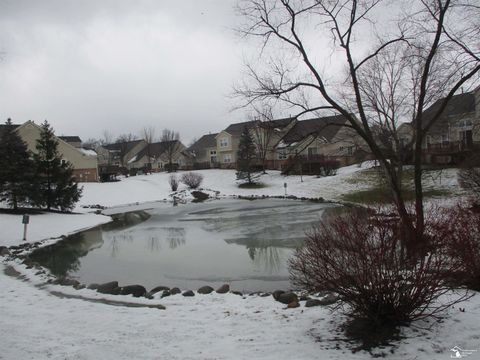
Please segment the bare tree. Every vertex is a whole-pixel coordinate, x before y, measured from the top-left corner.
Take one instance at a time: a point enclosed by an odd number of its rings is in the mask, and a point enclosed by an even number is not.
[[[475,0],[408,0],[408,8],[401,0],[394,3],[381,0],[346,0],[342,1],[316,0],[291,1],[287,0],[240,0],[237,8],[247,23],[239,30],[243,35],[260,39],[263,60],[257,68],[248,64],[249,80],[236,88],[236,94],[242,98],[245,106],[265,101],[280,102],[298,110],[298,115],[329,109],[346,117],[349,125],[361,136],[381,165],[388,181],[404,230],[403,242],[412,250],[423,240],[424,224],[423,192],[421,174],[422,142],[430,128],[441,116],[451,98],[464,86],[472,85],[477,81],[480,68],[480,9]],[[414,128],[412,141],[414,162],[415,216],[409,215],[399,183],[397,166],[390,161],[389,155],[376,135],[370,116],[380,98],[384,87],[367,79],[371,74],[366,68],[377,61],[382,65],[381,54],[398,47],[400,52],[393,64],[407,61],[413,73],[411,81],[403,83],[407,88],[391,94],[390,105],[408,108],[397,113],[395,121],[404,110]],[[342,65],[347,75],[342,79],[334,79],[325,67],[334,62]],[[318,51],[319,34],[329,34],[328,50]],[[391,126],[391,120],[379,111],[376,117]],[[438,105],[434,112],[426,115],[425,111],[435,100]],[[398,74],[389,74],[394,89]],[[349,96],[338,89],[346,86],[351,90]],[[410,9],[408,13],[400,9]]]
[[[148,160],[148,167],[151,168],[151,147],[150,145],[155,142],[155,127],[151,126],[147,127],[144,127],[141,132],[141,136],[144,141],[145,141],[146,145],[146,153]]]
[[[164,143],[164,149],[165,149],[163,153],[167,160],[168,164],[168,172],[171,172],[175,170],[173,165],[173,161],[175,156],[181,149],[180,137],[179,133],[174,131],[170,129],[163,129],[161,137],[161,142]]]
[[[126,161],[125,157],[130,149],[131,142],[137,140],[137,136],[131,133],[121,134],[116,140],[115,143],[118,144],[118,155],[120,162],[122,166],[126,166]]]
[[[262,163],[263,173],[266,173],[266,163],[268,154],[273,150],[273,140],[275,132],[275,126],[273,122],[273,115],[271,106],[265,105],[260,108],[255,108],[255,114],[253,119],[252,134],[252,139],[255,145],[257,159]]]

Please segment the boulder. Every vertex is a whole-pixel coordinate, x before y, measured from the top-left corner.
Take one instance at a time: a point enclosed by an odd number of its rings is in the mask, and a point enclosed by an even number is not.
[[[170,290],[164,290],[161,296],[161,298],[163,298],[171,295]]]
[[[295,301],[296,302],[298,302],[298,298],[296,294],[291,292],[287,292],[289,293],[283,293],[279,295],[277,301],[287,305]]]
[[[189,290],[185,291],[182,295],[186,297],[191,297],[195,296],[194,292],[192,290]]]
[[[292,301],[292,302],[288,304],[287,308],[296,308],[300,306],[299,302],[297,301]]]
[[[10,252],[8,248],[4,246],[0,246],[0,256],[5,256],[10,255]]]
[[[175,288],[170,289],[170,293],[171,295],[180,294],[181,292],[181,290],[177,287],[173,287]]]
[[[215,290],[212,287],[208,286],[204,286],[200,288],[196,291],[200,294],[209,294]]]
[[[227,284],[223,284],[223,285],[219,287],[216,291],[216,293],[223,294],[224,294],[230,291],[230,286]]]
[[[339,298],[338,296],[332,293],[330,293],[318,300],[322,303],[319,305],[328,306],[326,305],[331,305],[337,302]]]
[[[170,288],[165,286],[157,286],[148,292],[145,296],[148,298],[153,298],[153,295],[161,291],[170,290]]]
[[[89,285],[88,284],[87,289],[95,290],[98,289],[99,285],[100,284],[94,283],[93,283]]]
[[[322,305],[322,302],[320,300],[316,299],[310,299],[306,301],[305,306],[306,307],[311,307],[318,306]]]
[[[239,291],[231,291],[231,293],[236,295],[243,296],[243,293]]]
[[[139,285],[131,285],[123,287],[122,286],[120,293],[122,295],[132,295],[135,297],[141,297],[145,296],[146,292],[146,290],[143,286]]]
[[[106,294],[118,295],[120,293],[121,289],[118,285],[118,283],[117,281],[113,281],[111,282],[110,282],[98,285],[97,290],[97,292],[101,293]]]
[[[273,298],[278,301],[280,295],[286,292],[282,290],[275,290],[272,294]]]
[[[53,281],[53,284],[56,284],[64,286],[70,286],[77,287],[81,284],[77,280],[68,278],[60,277]]]
[[[208,199],[209,197],[209,195],[203,192],[199,191],[192,191],[191,193],[192,195],[198,203],[199,202],[204,201]]]
[[[261,292],[260,297],[267,297],[271,295],[271,294],[267,292],[268,293],[262,293]]]

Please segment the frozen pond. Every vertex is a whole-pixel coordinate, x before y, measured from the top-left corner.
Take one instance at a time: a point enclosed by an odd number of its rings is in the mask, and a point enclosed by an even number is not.
[[[287,261],[296,247],[301,245],[306,231],[319,221],[325,210],[336,205],[292,200],[268,199],[251,201],[243,200],[222,200],[174,206],[164,203],[148,211],[123,214],[117,221],[69,237],[57,244],[37,251],[31,256],[37,261],[57,275],[68,275],[84,283],[99,283],[117,280],[121,285],[140,284],[149,289],[159,285],[195,290],[202,285],[216,286],[228,282],[234,290],[252,291],[261,290],[269,291],[279,288],[290,288]]]

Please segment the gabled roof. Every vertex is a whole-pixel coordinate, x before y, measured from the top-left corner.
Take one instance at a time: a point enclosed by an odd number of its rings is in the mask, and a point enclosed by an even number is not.
[[[188,151],[193,152],[197,152],[202,150],[206,148],[216,147],[216,138],[215,138],[218,134],[216,133],[214,134],[210,134],[204,135],[188,148]]]
[[[75,143],[79,142],[80,143],[82,142],[80,138],[77,136],[58,136],[58,138],[66,142],[71,143]]]
[[[443,112],[442,111],[441,117],[446,117],[463,114],[470,113],[474,113],[476,104],[474,92],[466,93],[455,95],[449,100],[448,104]],[[444,99],[444,98],[438,100],[432,105],[424,111],[424,119],[427,120],[431,117],[433,117],[439,109]]]
[[[138,144],[144,140],[132,140],[134,141],[120,142],[104,145],[103,147],[108,150],[119,151],[124,150],[128,152]]]
[[[245,122],[237,123],[229,125],[226,129],[222,130],[224,131],[231,135],[235,136],[236,135],[241,135],[245,127],[250,127],[254,125],[255,123],[255,121],[249,121]]]
[[[342,115],[336,115],[327,117],[317,118],[298,121],[287,134],[283,137],[282,141],[287,144],[298,142],[311,135],[321,137],[328,141],[332,140],[340,129],[348,120]]]
[[[136,156],[136,160],[140,160],[142,157],[147,155],[152,156],[158,157],[160,156],[172,146],[178,146],[179,150],[182,146],[182,143],[178,140],[171,140],[173,141],[168,141],[153,143],[149,144],[139,151]]]
[[[281,129],[288,126],[291,122],[296,120],[295,118],[289,117],[287,118],[279,119],[262,122],[265,124],[271,127]]]

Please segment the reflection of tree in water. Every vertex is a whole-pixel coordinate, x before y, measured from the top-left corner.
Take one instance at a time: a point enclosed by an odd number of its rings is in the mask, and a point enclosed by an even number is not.
[[[246,241],[246,245],[249,257],[257,267],[263,267],[265,272],[270,274],[279,272],[281,267],[282,261],[281,252],[281,248],[274,246],[274,241],[270,240],[265,240],[251,239]]]
[[[62,241],[52,245],[39,249],[32,253],[30,257],[35,261],[47,268],[56,276],[65,276],[69,273],[78,271],[80,267],[80,258],[86,256],[92,249],[100,247],[103,243],[100,229],[94,229],[80,234],[73,235]]]
[[[117,257],[117,256],[120,252],[120,246],[122,242],[133,242],[133,237],[131,233],[117,233],[110,236],[110,240],[111,256],[113,258]]]
[[[147,243],[148,249],[152,252],[161,250],[162,247],[161,246],[160,239],[156,236],[152,236],[148,239]]]
[[[186,244],[186,233],[184,228],[168,227],[170,228],[166,228],[167,232],[167,236],[166,240],[168,241],[170,249],[174,249],[178,247]]]

